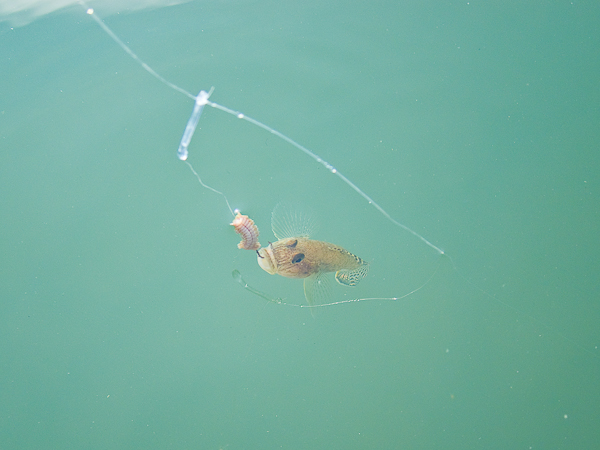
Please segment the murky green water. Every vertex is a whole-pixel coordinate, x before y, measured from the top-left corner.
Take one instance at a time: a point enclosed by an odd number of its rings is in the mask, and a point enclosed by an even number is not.
[[[2,219],[0,290],[0,441],[5,449],[74,448],[121,449],[371,449],[375,448],[516,449],[590,449],[598,442],[600,353],[598,260],[599,186],[599,7],[593,2],[481,3],[399,2],[198,2],[104,17],[101,4],[95,10],[117,34],[159,74],[192,93],[215,86],[211,100],[247,114],[279,130],[329,161],[398,220],[449,254],[447,258],[393,224],[325,168],[271,134],[213,108],[205,109],[190,148],[190,161],[206,183],[222,192],[260,227],[262,244],[275,239],[269,229],[270,212],[280,200],[306,205],[320,224],[317,239],[334,242],[371,262],[370,274],[355,288],[336,287],[336,299],[404,296],[428,282],[421,290],[399,301],[374,300],[321,308],[313,318],[307,309],[266,302],[237,285],[230,273],[236,269],[255,288],[293,304],[303,304],[302,282],[268,275],[257,266],[255,254],[239,250],[224,198],[202,188],[187,166],[176,158],[176,149],[194,103],[160,83],[134,62],[77,6],[45,16],[21,28],[0,22],[0,215]]]

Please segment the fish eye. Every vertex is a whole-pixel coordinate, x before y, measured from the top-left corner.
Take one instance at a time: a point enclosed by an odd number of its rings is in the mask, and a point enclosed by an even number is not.
[[[292,263],[295,264],[299,263],[300,262],[304,259],[305,255],[303,253],[299,253],[295,255],[294,255],[292,259]]]
[[[287,245],[288,248],[295,248],[298,242],[299,241],[295,240],[294,241],[288,244]],[[302,256],[303,258],[303,255]]]

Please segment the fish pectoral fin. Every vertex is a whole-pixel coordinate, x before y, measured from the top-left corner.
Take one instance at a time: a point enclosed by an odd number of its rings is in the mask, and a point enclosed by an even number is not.
[[[369,269],[369,263],[364,262],[359,268],[353,270],[345,269],[340,270],[336,272],[335,277],[336,281],[340,284],[347,286],[356,286],[363,278],[367,276]]]
[[[304,279],[304,291],[306,299],[310,307],[326,303],[331,297],[332,293],[332,289],[330,277],[327,277],[327,273],[323,272],[320,272]]]

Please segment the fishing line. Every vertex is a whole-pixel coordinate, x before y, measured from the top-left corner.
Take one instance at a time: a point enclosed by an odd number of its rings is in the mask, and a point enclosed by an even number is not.
[[[349,299],[327,303],[310,305],[306,304],[301,304],[287,303],[285,298],[275,298],[250,286],[243,278],[241,274],[237,269],[232,272],[232,276],[244,289],[270,302],[282,305],[304,308],[308,308],[312,309],[322,307],[338,305],[349,303],[354,303],[364,301],[373,301],[377,300],[382,301],[396,301],[401,300],[423,289],[435,276],[440,267],[441,261],[440,260],[436,269],[422,285],[415,289],[399,297],[382,297],[360,298]]]
[[[193,111],[185,127],[183,135],[176,153],[179,159],[185,162],[203,187],[223,197],[232,216],[236,215],[224,193],[204,183],[200,176],[187,159],[188,155],[188,148],[203,110],[206,105],[246,121],[276,136],[304,153],[335,175],[373,207],[391,223],[409,233],[437,252],[441,256],[448,258],[455,272],[471,286],[489,298],[526,317],[531,319],[572,344],[578,348],[597,357],[597,353],[591,351],[554,329],[543,321],[532,316],[499,299],[485,291],[465,277],[457,268],[454,260],[440,248],[415,231],[395,219],[381,206],[331,164],[312,151],[275,129],[243,113],[211,101],[210,97],[214,90],[213,86],[209,91],[201,90],[196,96],[166,79],[160,75],[147,64],[120,39],[94,12],[83,0],[78,0],[78,2],[111,39],[115,42],[134,60],[147,72],[165,85],[194,101]],[[426,286],[433,278],[439,269],[439,265],[423,285],[400,297],[351,299],[330,303],[310,306],[286,303],[284,299],[272,297],[248,285],[237,270],[232,273],[234,279],[250,292],[270,302],[305,308],[314,308],[370,300],[385,300],[396,301],[407,297],[417,292]],[[598,346],[593,347],[597,350]]]
[[[395,219],[367,194],[332,165],[310,150],[282,133],[267,125],[240,112],[208,100],[214,90],[214,86],[208,93],[202,89],[196,97],[184,89],[167,80],[160,75],[141,59],[105,24],[83,0],[78,1],[84,7],[86,11],[109,36],[146,71],[156,78],[162,83],[189,98],[194,100],[194,107],[183,134],[177,153],[179,159],[186,162],[197,177],[203,187],[223,196],[231,213],[235,215],[225,195],[221,192],[203,183],[198,174],[187,160],[189,145],[202,112],[205,105],[220,110],[252,124],[269,132],[298,149],[326,168],[330,172],[338,177],[391,222],[419,239],[440,254],[444,256],[444,251],[415,231]]]

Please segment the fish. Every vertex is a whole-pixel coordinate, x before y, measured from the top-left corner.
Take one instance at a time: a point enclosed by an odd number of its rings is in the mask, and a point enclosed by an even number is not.
[[[278,240],[261,249],[257,250],[257,260],[260,267],[271,275],[279,275],[284,277],[304,279],[304,293],[309,306],[313,306],[324,303],[331,295],[331,278],[330,273],[335,272],[334,277],[339,284],[352,287],[357,285],[361,280],[367,276],[369,269],[369,263],[356,255],[337,245],[328,242],[311,239],[314,229],[314,224],[309,216],[295,212],[289,205],[281,204],[274,209],[271,222],[273,233]]]

